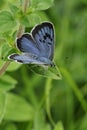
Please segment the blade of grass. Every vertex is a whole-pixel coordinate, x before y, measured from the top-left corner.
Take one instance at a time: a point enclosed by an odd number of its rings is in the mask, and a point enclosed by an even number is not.
[[[69,85],[75,94],[81,104],[82,107],[85,112],[87,112],[87,104],[86,100],[85,100],[83,95],[77,85],[68,71],[64,68],[60,68],[60,70],[66,81]]]
[[[50,93],[52,86],[52,79],[47,79],[45,89],[46,103],[46,109],[49,119],[53,126],[55,126],[55,123],[52,118],[50,108]]]

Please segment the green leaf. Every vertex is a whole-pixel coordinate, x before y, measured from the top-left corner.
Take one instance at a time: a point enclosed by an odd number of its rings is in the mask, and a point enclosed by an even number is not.
[[[2,93],[0,90],[0,124],[4,116],[6,108],[6,93]]]
[[[11,62],[6,71],[14,71],[18,69],[22,66],[22,64],[14,62]]]
[[[86,130],[87,128],[87,114],[85,114],[80,120],[77,125],[78,130]]]
[[[48,18],[44,12],[34,12],[32,13],[28,15],[27,14],[28,22],[28,27],[32,27],[35,26],[35,25],[40,23],[44,21],[48,21]]]
[[[26,27],[31,27],[35,26],[35,25],[40,23],[44,21],[48,21],[48,19],[47,15],[43,12],[34,12],[32,13],[31,13],[25,16],[26,15],[21,16],[20,21],[20,23]]]
[[[10,76],[5,74],[5,75],[2,76],[1,79],[2,80],[9,83],[14,84],[16,84],[18,82]]]
[[[49,8],[53,5],[53,1],[55,0],[32,0],[31,3],[31,7],[32,7],[36,10],[45,10]]]
[[[46,123],[45,119],[45,115],[44,111],[40,111],[42,110],[38,111],[38,109],[35,114],[34,123],[34,129],[37,130],[51,130],[51,126],[50,125]]]
[[[6,112],[4,118],[4,119],[8,120],[17,121],[24,121],[33,120],[34,112],[35,111],[31,105],[27,102],[26,101],[25,99],[15,94],[9,93],[8,93],[7,97],[7,101]]]
[[[62,122],[61,121],[59,122],[55,125],[54,130],[64,130],[64,128]]]
[[[19,11],[19,8],[13,4],[11,3],[9,3],[9,6],[12,13],[15,14]]]
[[[29,27],[29,21],[27,16],[23,15],[20,19],[20,23],[25,26],[28,27]]]
[[[7,57],[9,53],[12,49],[13,48],[10,48],[8,44],[4,43],[3,43],[0,48],[0,58],[3,60],[7,60]]]
[[[29,65],[29,68],[34,72],[45,77],[54,79],[58,80],[62,78],[61,74],[57,66],[56,65],[53,67],[46,67],[48,68],[40,66],[39,67],[36,65]]]
[[[15,123],[10,122],[6,124],[4,130],[18,130]]]
[[[4,91],[3,92],[10,90],[14,88],[17,82],[17,81],[10,76],[8,75],[2,75],[4,76],[0,77],[0,91]]]
[[[0,13],[0,32],[4,32],[14,29],[14,28],[16,25],[15,19],[9,11],[3,11],[1,12]]]

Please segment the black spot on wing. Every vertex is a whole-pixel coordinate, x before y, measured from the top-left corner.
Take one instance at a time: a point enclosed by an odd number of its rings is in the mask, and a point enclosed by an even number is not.
[[[36,26],[32,31],[32,34],[34,38],[35,36],[39,31],[40,30],[43,28],[44,29],[44,27],[48,27],[50,29],[54,30],[53,27],[52,23],[48,22],[43,22],[45,23],[42,23]],[[46,32],[45,32],[47,37],[50,37],[50,35]],[[53,33],[53,38],[54,36],[54,31]],[[46,38],[45,35],[44,37]],[[45,31],[46,30],[44,30],[44,31]]]
[[[47,32],[45,36],[49,38],[51,38],[49,34]]]
[[[46,41],[47,36],[45,35],[43,36]]]
[[[44,38],[43,42],[47,42],[48,45],[52,45],[52,43],[53,39],[51,38],[50,34],[47,33],[43,36]]]
[[[53,59],[54,49],[54,29],[53,24],[52,24],[49,22],[45,22],[43,23],[42,23],[36,26],[35,27],[32,31],[32,35],[34,39],[38,45],[38,47],[40,51],[41,56],[45,57],[51,60]]]
[[[23,60],[17,60],[17,62],[24,63]]]
[[[54,43],[54,29],[53,29],[53,25],[50,23],[49,22],[44,22],[44,23],[38,25],[33,29],[32,34],[37,43],[39,44],[40,47],[40,44],[43,44],[46,43],[46,46],[48,44],[48,45],[52,45]],[[38,38],[35,38],[38,37]],[[39,43],[38,42],[39,41]],[[41,43],[39,44],[39,43]],[[45,47],[45,46],[44,46]]]

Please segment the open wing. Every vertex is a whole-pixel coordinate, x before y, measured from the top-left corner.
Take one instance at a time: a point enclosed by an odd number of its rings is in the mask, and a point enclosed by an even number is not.
[[[37,45],[30,34],[28,33],[23,34],[20,38],[18,38],[16,42],[17,42],[17,48],[21,51],[27,53],[36,54],[34,55],[39,55],[40,52],[39,51],[37,47]]]
[[[54,51],[54,29],[52,24],[48,22],[43,22],[45,23],[42,23],[36,26],[35,27],[32,31],[31,34],[32,32],[32,36],[34,40],[35,40],[40,51],[40,56],[46,57],[47,58],[51,60],[53,59]]]
[[[13,54],[11,54],[8,58],[16,61],[24,64],[31,64],[44,65],[50,65],[50,61],[48,59],[44,59],[42,56],[41,60],[38,56],[27,53],[24,53],[20,55],[15,53]]]

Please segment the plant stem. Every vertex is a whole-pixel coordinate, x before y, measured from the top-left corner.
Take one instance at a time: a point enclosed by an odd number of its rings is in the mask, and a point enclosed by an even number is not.
[[[5,63],[0,70],[0,76],[2,76],[5,72],[10,63],[11,62],[5,62]]]
[[[5,62],[1,69],[0,70],[0,76],[2,76],[5,72],[10,63],[11,62]],[[24,26],[20,24],[19,27],[17,34],[17,37],[22,37],[20,36],[24,33],[25,27]],[[24,0],[24,3],[22,4],[23,6],[23,12],[26,13],[29,3],[29,0]]]
[[[30,2],[28,1],[30,0],[26,0],[24,1],[23,12],[26,13],[28,7]]]
[[[20,38],[23,33],[25,29],[23,25],[20,24],[19,27],[17,34],[17,38]]]
[[[25,31],[25,27],[24,26],[20,24],[19,29],[17,33],[17,36],[18,38],[21,37],[21,36],[24,32]],[[24,0],[23,4],[22,2],[23,8],[24,9],[22,9],[25,15],[29,4],[29,0]]]

